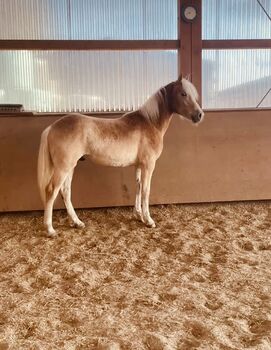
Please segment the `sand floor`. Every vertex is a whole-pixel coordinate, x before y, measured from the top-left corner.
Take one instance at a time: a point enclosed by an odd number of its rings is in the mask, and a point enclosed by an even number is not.
[[[29,350],[66,349],[70,350],[93,349],[124,350],[247,349],[271,350],[271,202],[250,203],[195,205],[173,205],[152,207],[151,211],[158,227],[154,229],[147,228],[133,218],[132,208],[78,210],[79,217],[86,223],[86,229],[80,230],[68,227],[65,211],[56,211],[53,219],[60,236],[54,239],[46,238],[42,229],[42,212],[22,214],[0,214],[0,349]]]

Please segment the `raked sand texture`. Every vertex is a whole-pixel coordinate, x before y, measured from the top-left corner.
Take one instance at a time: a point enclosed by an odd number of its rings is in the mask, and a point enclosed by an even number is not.
[[[130,208],[78,210],[79,217],[86,223],[86,229],[80,230],[68,227],[65,211],[54,212],[54,223],[60,235],[54,239],[46,238],[42,229],[42,213],[14,214],[0,214],[0,349],[79,350],[83,349],[132,350],[248,349],[271,350],[271,202],[266,202],[249,203],[194,205],[176,205],[152,207],[151,212],[158,228],[150,229],[134,219]]]

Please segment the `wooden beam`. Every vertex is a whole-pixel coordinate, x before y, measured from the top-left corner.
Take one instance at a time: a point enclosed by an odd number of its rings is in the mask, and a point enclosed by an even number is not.
[[[247,40],[203,40],[202,43],[202,48],[205,49],[270,49],[271,47],[271,39],[251,39]]]
[[[180,62],[179,66],[180,68],[180,72],[178,73],[182,73],[184,77],[185,76],[191,76],[192,72],[192,43],[191,39],[192,31],[192,24],[184,21],[181,16],[181,11],[182,7],[187,5],[191,2],[188,0],[179,0],[178,9],[179,26],[180,44],[179,57],[180,55]]]
[[[198,13],[196,18],[192,25],[191,40],[192,54],[191,52],[192,69],[191,73],[192,73],[191,79],[192,83],[196,86],[199,96],[199,101],[201,104],[202,98],[202,0],[194,0],[193,4],[196,6]]]
[[[194,0],[192,3],[191,0],[179,0],[178,4],[178,8],[180,40],[180,72],[185,76],[189,76],[192,82],[196,87],[198,91],[201,102],[201,92],[202,80],[201,76],[202,68],[202,32],[201,25],[202,27],[201,12],[201,0]],[[181,11],[182,7],[192,5],[196,6],[198,12],[196,18],[194,22],[187,22],[182,19],[181,15]]]
[[[178,35],[179,46],[178,55],[178,76],[182,73],[181,56],[181,4],[182,0],[177,0],[177,17]]]
[[[0,50],[171,50],[178,49],[180,44],[178,40],[0,40]]]

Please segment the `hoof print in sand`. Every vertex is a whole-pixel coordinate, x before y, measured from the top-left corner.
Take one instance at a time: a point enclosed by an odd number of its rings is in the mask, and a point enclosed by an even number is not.
[[[210,338],[211,335],[209,330],[199,322],[195,321],[188,321],[185,323],[185,327],[187,335],[187,339],[181,340],[178,344],[177,349],[180,350],[189,350],[198,348],[202,343],[204,340]]]
[[[99,339],[98,342],[97,346],[97,350],[121,350],[121,348],[119,344],[116,342],[108,340],[110,339],[106,339],[102,338],[104,339]]]
[[[151,333],[148,333],[145,338],[145,343],[144,341],[147,350],[168,350],[167,344],[166,344],[167,342],[165,338],[159,335]]]
[[[265,335],[268,336],[271,334],[271,321],[269,320],[251,320],[249,323],[249,327],[250,331],[254,334],[265,336]]]

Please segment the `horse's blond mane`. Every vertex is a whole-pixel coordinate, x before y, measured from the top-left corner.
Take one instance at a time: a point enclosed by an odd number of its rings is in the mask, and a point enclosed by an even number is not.
[[[139,110],[144,116],[146,118],[152,122],[155,123],[158,121],[161,111],[160,109],[162,104],[165,104],[165,100],[162,91],[165,88],[161,88],[155,93],[150,97],[148,99],[141,107]]]

